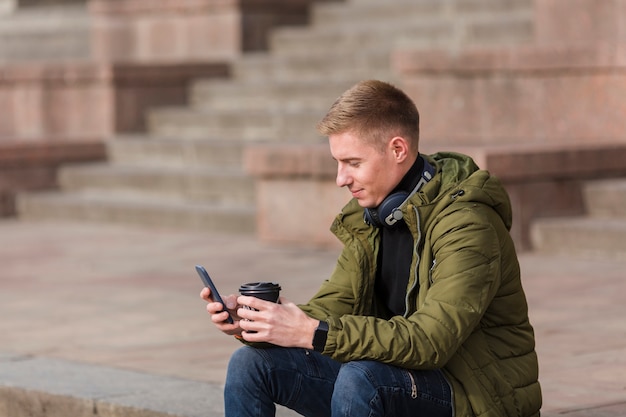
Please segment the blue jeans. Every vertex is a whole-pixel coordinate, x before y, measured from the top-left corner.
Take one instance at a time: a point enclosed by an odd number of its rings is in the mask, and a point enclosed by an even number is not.
[[[266,417],[275,415],[275,404],[281,404],[306,417],[358,417],[375,416],[452,417],[452,396],[449,384],[440,370],[413,371],[373,361],[355,361],[342,364],[316,352],[303,349],[287,348],[275,348],[259,349],[245,346],[236,351],[230,359],[224,392],[226,417]]]

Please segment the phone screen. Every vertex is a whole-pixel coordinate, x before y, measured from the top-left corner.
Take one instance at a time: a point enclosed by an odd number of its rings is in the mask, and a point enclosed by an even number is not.
[[[218,291],[210,277],[204,267],[200,265],[196,265],[196,270],[202,281],[206,287],[210,288],[212,298],[217,302],[221,303],[224,307],[223,311],[227,311],[225,308],[225,304],[222,299]],[[229,313],[227,320],[225,321],[229,323],[229,324],[233,324],[233,320]]]

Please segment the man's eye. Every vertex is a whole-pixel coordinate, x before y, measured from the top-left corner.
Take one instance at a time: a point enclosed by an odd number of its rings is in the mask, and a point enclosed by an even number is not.
[[[348,164],[352,167],[358,167],[360,166],[360,162],[356,161],[352,161]]]

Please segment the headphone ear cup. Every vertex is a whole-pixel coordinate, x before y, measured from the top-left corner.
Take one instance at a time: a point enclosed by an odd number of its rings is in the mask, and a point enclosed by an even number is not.
[[[379,227],[385,227],[392,228],[402,217],[402,213],[399,209],[403,202],[408,198],[409,194],[405,192],[398,192],[388,196],[379,206],[378,208],[374,209],[366,208],[364,211],[364,219],[367,224]],[[388,224],[388,218],[392,222]]]
[[[398,192],[388,196],[377,209],[379,219],[379,223],[384,225],[387,227],[393,227],[403,216],[399,208],[402,204],[407,199],[409,194],[405,192]],[[391,220],[391,223],[387,222]]]
[[[365,208],[364,211],[364,221],[369,225],[371,225],[379,228],[384,226],[380,220],[378,213],[376,209]]]

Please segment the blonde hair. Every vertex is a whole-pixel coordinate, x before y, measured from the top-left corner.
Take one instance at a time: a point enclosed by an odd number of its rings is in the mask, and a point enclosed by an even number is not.
[[[352,131],[368,143],[383,148],[393,136],[402,136],[407,140],[412,150],[417,152],[419,139],[419,113],[414,103],[403,91],[388,83],[376,80],[367,80],[358,83],[343,93],[333,104],[326,115],[317,125],[318,132],[324,136],[343,133],[347,131]]]

